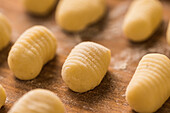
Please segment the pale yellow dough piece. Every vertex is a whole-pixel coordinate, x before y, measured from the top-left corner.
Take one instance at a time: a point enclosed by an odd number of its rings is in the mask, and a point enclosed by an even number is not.
[[[56,4],[56,2],[59,0],[23,0],[23,5],[26,11],[27,11],[33,14],[43,16],[43,15],[47,15],[54,7]]]
[[[0,108],[5,104],[6,98],[6,94],[4,89],[0,84]]]
[[[8,45],[9,41],[10,41],[11,33],[12,32],[11,27],[7,18],[1,13],[0,14],[0,50],[1,50]]]
[[[14,73],[14,74],[18,79],[25,80],[29,80],[35,78],[40,72],[44,64],[45,64],[55,56],[57,45],[57,41],[52,32],[46,28],[42,26],[34,26],[24,32],[19,38],[13,46],[9,53],[8,60],[8,64],[10,68]]]
[[[124,33],[127,37],[128,38],[133,41],[140,42],[138,41],[143,41],[149,38],[157,28],[160,24],[162,19],[163,14],[163,10],[162,5],[159,0],[134,0],[129,9],[125,17],[124,23],[123,25],[123,29]]]
[[[69,88],[76,92],[85,92],[94,88],[99,85],[107,71],[108,67],[110,63],[111,54],[110,50],[103,46],[96,43],[90,42],[82,42],[73,48],[71,52],[67,58],[62,68],[62,77],[65,82],[68,86]]]
[[[12,107],[8,113],[65,113],[65,108],[62,102],[61,101],[58,96],[57,96],[52,92],[48,90],[42,89],[35,89],[31,91],[30,91],[23,96],[16,102],[15,103]]]
[[[167,41],[170,46],[170,20],[169,22],[167,32],[166,36],[167,34]]]
[[[59,4],[56,10],[56,21],[60,27],[66,30],[73,32],[80,31],[84,29],[90,24],[94,23],[100,19],[104,14],[106,9],[106,5],[105,0],[60,0]]]
[[[131,107],[136,111],[139,112],[145,113],[149,113],[157,111],[165,102],[169,97],[170,95],[170,59],[164,55],[154,53],[156,54],[148,54],[143,57],[139,63],[139,64],[134,75],[127,88],[126,93],[126,99]]]

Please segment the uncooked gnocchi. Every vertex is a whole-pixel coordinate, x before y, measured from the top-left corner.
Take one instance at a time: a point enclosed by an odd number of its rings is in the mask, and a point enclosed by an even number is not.
[[[167,34],[167,41],[170,46],[170,20],[169,22],[167,32],[166,36]]]
[[[26,11],[27,11],[33,14],[42,16],[47,14],[53,9],[56,4],[56,2],[59,0],[23,0],[23,5]]]
[[[60,27],[61,27],[66,30],[73,32],[78,31],[80,31],[84,29],[90,24],[95,23],[97,21],[104,15],[106,8],[105,0],[61,0],[59,3],[59,4],[56,11],[56,21]]]
[[[0,84],[0,108],[5,104],[6,98],[6,94],[4,89]]]
[[[19,38],[13,46],[9,53],[8,60],[8,64],[10,68],[14,73],[17,78],[23,80],[29,80],[35,78],[40,72],[44,64],[45,64],[55,56],[56,51],[57,43],[56,39],[51,31],[46,28],[42,26],[35,26],[25,31]]]
[[[90,42],[82,42],[73,48],[71,52],[67,58],[62,68],[62,77],[65,82],[68,86],[69,88],[76,92],[85,92],[94,88],[99,85],[107,71],[108,67],[110,62],[111,54],[110,50],[103,46],[96,43]]]
[[[0,13],[0,50],[1,50],[8,45],[8,44],[10,40],[11,33],[12,31],[11,32],[11,27],[8,20],[7,19],[4,15]]]
[[[139,112],[147,113],[154,112],[160,108],[169,97],[170,95],[170,59],[164,55],[154,53],[156,54],[149,54],[145,55],[139,63],[139,64],[133,77],[128,86],[126,92],[126,99],[131,107],[136,111]]]
[[[138,42],[139,41],[143,41],[149,38],[157,28],[160,24],[162,19],[163,11],[163,10],[162,6],[159,0],[134,0],[134,1],[130,7],[129,10],[126,15],[125,18],[123,26],[123,30],[125,34],[130,40]]]
[[[65,113],[65,109],[63,104],[59,98],[58,96],[57,96],[52,92],[48,90],[42,89],[35,89],[27,93],[23,96],[13,105],[11,109],[8,113]]]

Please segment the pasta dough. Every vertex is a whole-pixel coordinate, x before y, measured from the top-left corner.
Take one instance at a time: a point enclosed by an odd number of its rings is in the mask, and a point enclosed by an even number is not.
[[[154,112],[160,108],[169,97],[170,95],[170,68],[169,70],[170,64],[170,59],[164,55],[154,53],[156,54],[149,54],[145,55],[139,63],[139,64],[134,75],[127,88],[126,93],[126,99],[131,107],[136,111],[139,112],[147,113]]]
[[[1,12],[0,14],[0,50],[1,50],[8,45],[8,44],[10,40],[11,32],[12,32],[11,27],[8,20],[7,19]]]
[[[26,10],[31,13],[37,15],[42,15],[42,16],[47,14],[53,9],[56,4],[57,0],[23,0],[23,4],[25,9]]]
[[[63,104],[59,98],[52,92],[44,89],[35,89],[27,93],[22,97],[13,105],[11,109],[8,113],[65,113],[65,109]]]
[[[104,15],[106,8],[105,0],[61,0],[57,8],[56,13],[56,20],[59,26],[66,30],[73,32],[78,31],[80,31],[84,29],[90,24],[95,23],[97,21]]]
[[[169,22],[167,32],[167,41],[170,46],[170,20]]]
[[[126,15],[125,18],[123,26],[123,30],[125,34],[130,40],[138,42],[139,41],[143,41],[150,37],[156,29],[160,23],[162,19],[163,11],[162,5],[161,4],[159,0],[134,0],[134,1],[130,7],[129,10]]]
[[[6,94],[4,89],[0,84],[0,108],[5,104],[6,96]]]
[[[108,66],[109,66],[111,55],[111,54],[110,50],[103,46],[96,43],[90,42],[83,42],[74,47],[71,52],[67,58],[62,68],[62,77],[65,82],[68,86],[69,88],[76,92],[85,92],[94,88],[99,85],[107,71]]]
[[[13,46],[9,53],[8,59],[8,63],[10,68],[14,73],[17,78],[23,80],[29,80],[35,78],[40,72],[44,64],[45,64],[54,57],[56,50],[57,45],[56,43],[56,39],[51,31],[50,31],[46,28],[42,26],[35,26],[25,31],[19,38]]]

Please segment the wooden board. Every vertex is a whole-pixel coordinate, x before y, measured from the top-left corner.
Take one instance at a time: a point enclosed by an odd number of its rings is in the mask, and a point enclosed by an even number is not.
[[[166,54],[170,59],[170,46],[168,46],[166,40],[165,41],[166,35],[167,24],[170,17],[170,0],[162,0],[164,7],[164,16],[163,21],[156,33],[148,40],[142,43],[133,43],[127,40],[125,36],[123,35],[121,27],[123,22],[124,16],[131,1],[132,0],[107,0],[108,9],[107,13],[103,19],[99,22],[91,26],[84,31],[79,33],[69,33],[62,30],[56,25],[54,17],[54,11],[49,16],[41,18],[39,17],[34,17],[25,12],[19,0],[0,0],[0,11],[8,17],[10,21],[12,26],[13,32],[11,39],[12,40],[9,46],[0,52],[0,84],[2,84],[6,90],[7,96],[6,104],[0,111],[0,113],[6,113],[11,107],[15,101],[19,99],[22,95],[31,90],[37,88],[41,88],[48,89],[56,93],[61,99],[65,106],[68,113],[84,113],[88,112],[105,113],[133,113],[132,109],[130,108],[128,104],[125,100],[125,91],[128,84],[135,70],[138,63],[142,56],[148,53],[156,52]],[[56,37],[59,45],[56,53],[56,57],[51,61],[45,65],[40,74],[36,79],[28,81],[23,81],[16,79],[11,71],[10,71],[6,60],[7,60],[8,53],[11,47],[20,35],[22,33],[28,28],[36,24],[45,26],[52,30]],[[66,86],[61,77],[61,69],[63,63],[70,51],[74,46],[83,41],[93,41],[101,44],[111,49],[112,53],[111,63],[109,67],[108,71],[101,84],[93,90],[82,94],[73,92]],[[157,113],[170,113],[170,99],[169,99]]]

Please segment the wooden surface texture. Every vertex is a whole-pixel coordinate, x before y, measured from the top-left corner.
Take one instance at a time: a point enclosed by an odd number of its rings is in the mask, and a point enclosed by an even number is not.
[[[8,17],[10,21],[12,28],[13,32],[11,38],[11,43],[4,49],[0,53],[0,82],[6,90],[7,98],[5,106],[0,109],[0,113],[6,113],[10,109],[14,102],[18,100],[22,95],[31,90],[37,88],[41,88],[48,89],[56,93],[61,99],[65,106],[68,113],[89,113],[93,112],[100,113],[133,113],[133,111],[125,100],[125,91],[128,84],[134,72],[139,61],[143,55],[154,52],[166,54],[170,59],[170,48],[166,41],[166,32],[168,21],[170,18],[170,0],[162,0],[164,8],[164,15],[163,20],[157,31],[152,35],[150,39],[142,43],[135,43],[131,42],[124,36],[121,28],[122,26],[123,20],[131,0],[106,0],[108,8],[107,12],[103,19],[97,23],[88,27],[87,29],[81,32],[77,33],[69,33],[60,29],[60,28],[55,22],[55,13],[54,11],[49,15],[45,17],[36,17],[26,13],[21,4],[20,0],[0,0],[0,11]],[[17,39],[25,30],[34,25],[43,25],[49,28],[55,35],[58,41],[58,48],[56,52],[56,57],[51,61],[45,65],[40,74],[37,78],[29,81],[22,81],[15,78],[13,74],[10,70],[7,63],[7,59],[8,53],[11,47]],[[100,85],[93,90],[87,92],[82,94],[73,92],[70,90],[68,88],[61,78],[61,70],[63,63],[70,51],[74,46],[83,41],[91,41],[96,42],[105,46],[111,49],[112,55],[111,62],[107,73]],[[170,99],[156,112],[159,113],[170,113]]]

